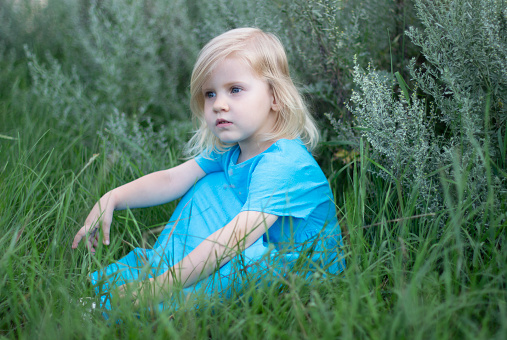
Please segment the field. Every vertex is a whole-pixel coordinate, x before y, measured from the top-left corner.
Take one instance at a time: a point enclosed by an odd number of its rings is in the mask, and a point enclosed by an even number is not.
[[[504,246],[507,212],[507,13],[505,1],[429,1],[286,1],[254,2],[240,0],[186,1],[6,1],[0,7],[0,338],[96,338],[329,339],[503,339],[507,337],[507,252]],[[257,285],[246,286],[230,299],[197,296],[163,312],[136,311],[124,300],[106,322],[100,312],[91,312],[77,300],[94,294],[86,274],[119,258],[134,247],[152,244],[161,227],[168,221],[176,204],[115,212],[110,245],[92,255],[82,246],[72,251],[70,243],[96,200],[107,191],[150,172],[176,165],[184,160],[183,147],[193,131],[188,102],[188,79],[198,51],[207,40],[231,27],[254,25],[277,34],[286,46],[293,74],[312,106],[323,137],[315,156],[331,184],[344,237],[347,268],[341,275],[315,275],[305,279],[305,263],[285,277],[267,277]]]

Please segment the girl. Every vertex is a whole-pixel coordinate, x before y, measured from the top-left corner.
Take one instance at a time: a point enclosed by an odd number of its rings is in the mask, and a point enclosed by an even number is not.
[[[199,127],[186,149],[193,158],[178,166],[150,174],[108,192],[95,205],[73,241],[72,248],[76,248],[82,239],[93,253],[98,242],[97,228],[102,227],[104,245],[108,245],[113,210],[152,206],[171,201],[183,196],[169,222],[152,249],[136,249],[117,262],[90,275],[104,307],[111,308],[107,292],[118,286],[122,295],[127,295],[127,288],[138,288],[137,292],[149,289],[163,309],[162,292],[182,285],[186,293],[201,289],[208,293],[228,294],[241,283],[243,272],[262,275],[269,271],[282,272],[289,269],[304,248],[311,248],[311,264],[334,274],[342,271],[345,265],[339,250],[342,242],[332,194],[326,178],[309,151],[318,143],[318,132],[300,94],[291,80],[285,51],[279,40],[273,35],[254,28],[242,28],[229,31],[213,39],[201,50],[191,77],[191,109]]]

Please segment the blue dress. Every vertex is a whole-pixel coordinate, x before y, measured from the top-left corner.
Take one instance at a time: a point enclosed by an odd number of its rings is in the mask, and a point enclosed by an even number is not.
[[[327,179],[313,157],[300,140],[280,139],[264,152],[244,162],[236,164],[241,150],[236,146],[221,154],[213,153],[205,158],[202,154],[195,159],[207,175],[183,196],[171,218],[152,249],[137,248],[115,263],[91,274],[91,281],[101,298],[102,306],[107,309],[111,308],[108,292],[113,285],[120,285],[136,280],[144,280],[161,274],[180,261],[212,233],[224,226],[242,211],[260,211],[279,216],[277,220],[262,237],[211,275],[183,290],[186,295],[199,290],[209,294],[216,293],[225,296],[247,284],[274,271],[279,274],[290,269],[301,254],[308,256],[312,266],[318,266],[330,273],[340,273],[345,266],[340,228],[337,222],[334,201]],[[160,302],[159,309],[169,308],[168,302]]]

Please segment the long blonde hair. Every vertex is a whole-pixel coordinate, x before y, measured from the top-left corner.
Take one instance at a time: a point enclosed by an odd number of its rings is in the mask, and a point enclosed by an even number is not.
[[[269,84],[279,108],[273,132],[265,135],[265,140],[271,140],[275,141],[281,138],[293,139],[299,137],[310,151],[318,144],[319,135],[313,119],[300,93],[294,84],[290,76],[286,53],[279,39],[274,35],[255,28],[238,28],[226,32],[216,37],[207,43],[200,52],[192,73],[190,91],[191,91],[190,106],[197,129],[187,145],[186,152],[189,156],[195,156],[202,152],[208,153],[212,150],[222,152],[237,144],[223,143],[209,129],[204,118],[204,96],[202,92],[202,86],[217,65],[232,54],[247,61],[257,75]]]

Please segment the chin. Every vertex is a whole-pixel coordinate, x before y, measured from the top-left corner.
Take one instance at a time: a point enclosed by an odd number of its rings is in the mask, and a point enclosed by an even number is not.
[[[236,144],[238,143],[238,139],[233,138],[229,138],[217,136],[217,137],[222,143],[229,144]]]
[[[238,141],[234,140],[228,140],[220,139],[221,142],[227,145],[231,145],[230,146],[234,145],[238,143]]]

